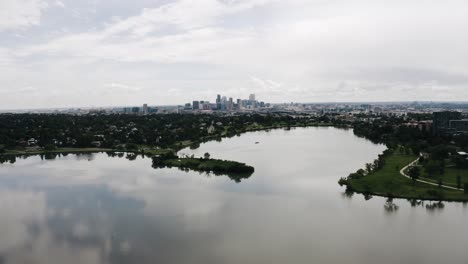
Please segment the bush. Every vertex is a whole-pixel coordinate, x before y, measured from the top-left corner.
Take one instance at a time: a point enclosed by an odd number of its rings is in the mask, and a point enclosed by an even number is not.
[[[57,147],[53,144],[48,144],[44,146],[44,150],[49,151],[55,150],[56,148]]]
[[[340,186],[347,185],[347,179],[342,177],[342,178],[339,179],[338,183]]]
[[[133,143],[127,143],[125,146],[127,150],[136,150],[138,149],[138,145]]]

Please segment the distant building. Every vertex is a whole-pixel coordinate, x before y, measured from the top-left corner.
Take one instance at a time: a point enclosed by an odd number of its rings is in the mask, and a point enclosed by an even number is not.
[[[418,122],[418,129],[421,131],[431,132],[432,131],[433,121],[429,120],[425,121],[422,121]]]
[[[192,105],[192,109],[195,110],[199,110],[200,109],[199,102],[200,101],[193,101]]]
[[[468,119],[464,119],[462,120],[450,120],[449,123],[450,130],[456,132],[468,132]]]
[[[430,120],[426,120],[428,121],[411,122],[406,124],[404,124],[408,127],[416,128],[420,130],[421,131],[431,132],[432,130],[432,121]]]
[[[148,105],[147,104],[143,104],[143,114],[146,115],[148,114]]]
[[[432,125],[433,129],[433,133],[436,134],[448,132],[450,129],[450,121],[455,120],[460,120],[462,116],[463,115],[459,112],[448,111],[445,111],[441,112],[434,112],[433,115],[433,123]]]
[[[132,107],[131,110],[133,114],[138,114],[140,112],[140,108],[138,107]]]
[[[221,96],[219,93],[216,98],[216,109],[219,110],[221,109]]]
[[[249,101],[251,101],[251,102],[255,101],[255,94],[250,94],[249,97]]]

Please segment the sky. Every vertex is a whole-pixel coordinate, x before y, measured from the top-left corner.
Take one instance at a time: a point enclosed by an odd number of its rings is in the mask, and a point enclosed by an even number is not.
[[[0,0],[0,109],[109,106],[150,104],[155,105],[181,104],[195,100],[214,100],[217,93],[236,98],[248,98],[249,93],[255,93],[258,99],[268,102],[395,101],[468,101],[468,2],[460,0],[194,0]]]

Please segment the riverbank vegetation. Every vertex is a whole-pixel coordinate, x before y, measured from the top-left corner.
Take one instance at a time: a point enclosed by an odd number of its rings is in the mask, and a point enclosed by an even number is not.
[[[152,150],[166,149],[177,150],[195,143],[227,136],[232,136],[249,131],[262,130],[271,128],[322,125],[326,125],[330,119],[321,117],[266,114],[252,114],[232,115],[202,114],[198,115],[188,114],[140,115],[121,115],[117,114],[103,115],[86,115],[46,114],[0,114],[0,152],[11,154],[15,152],[52,151],[65,148],[101,148],[121,150],[147,149]]]
[[[368,163],[365,168],[351,174],[347,177],[339,180],[339,185],[346,185],[348,191],[354,191],[368,195],[374,194],[389,197],[395,197],[415,199],[434,200],[468,201],[468,173],[468,161],[465,156],[458,155],[459,151],[465,151],[468,146],[468,136],[464,134],[436,134],[431,131],[423,130],[405,125],[408,119],[417,120],[431,119],[431,115],[412,115],[408,117],[387,117],[369,122],[355,122],[354,127],[354,133],[359,136],[364,137],[376,143],[386,144],[388,148],[377,160],[379,167]],[[411,179],[406,178],[400,174],[400,170],[417,159],[419,160],[404,171]],[[437,186],[419,182],[418,180],[430,182]],[[454,187],[459,190],[444,188],[444,186]]]
[[[340,185],[346,185],[348,192],[358,192],[363,194],[367,197],[374,195],[396,198],[416,199],[425,200],[440,200],[463,201],[468,201],[468,195],[460,190],[452,190],[415,181],[402,176],[399,171],[418,157],[411,153],[407,153],[397,150],[387,150],[378,159],[381,165],[376,167],[372,164],[368,164],[366,169],[361,169],[345,178],[339,180]]]

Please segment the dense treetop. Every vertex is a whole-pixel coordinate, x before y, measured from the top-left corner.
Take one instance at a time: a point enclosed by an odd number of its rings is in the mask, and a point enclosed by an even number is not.
[[[62,114],[1,114],[0,119],[0,144],[9,149],[15,148],[26,145],[29,139],[36,139],[38,145],[42,147],[52,144],[63,147],[91,147],[93,142],[100,142],[102,147],[114,147],[120,144],[141,144],[165,148],[182,141],[196,141],[211,136],[220,136],[227,133],[242,133],[248,126],[259,125],[267,127],[277,124],[294,124],[302,119],[289,116],[267,115],[243,115],[233,116],[176,114],[139,116],[135,115],[86,115],[78,116]]]

